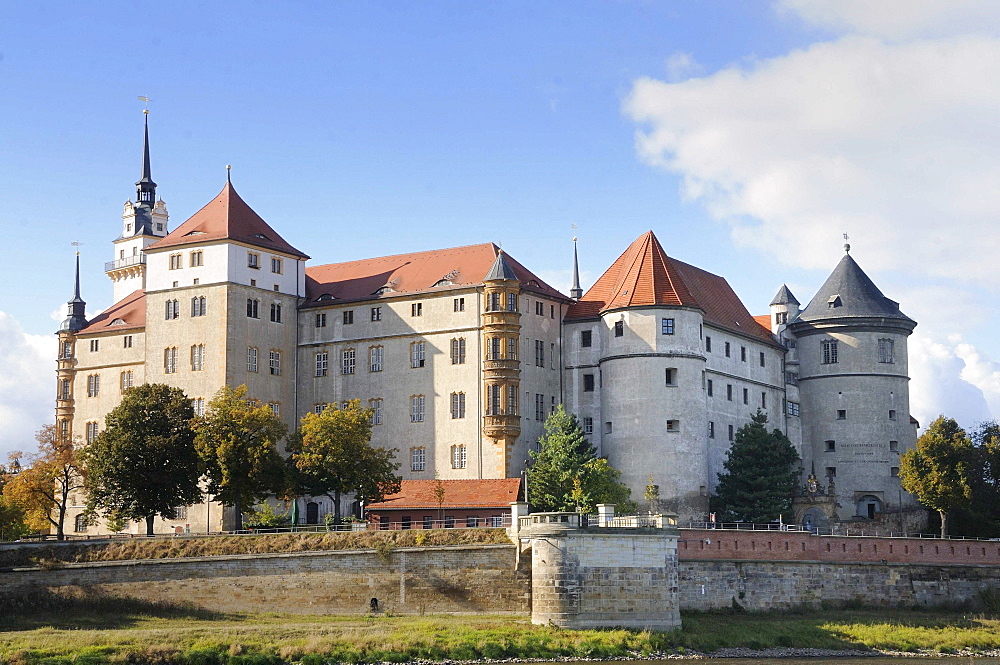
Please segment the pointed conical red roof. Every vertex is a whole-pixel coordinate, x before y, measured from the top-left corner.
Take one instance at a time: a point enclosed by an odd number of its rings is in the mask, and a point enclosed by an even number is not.
[[[667,255],[651,230],[636,239],[629,247],[596,282],[579,301],[570,306],[566,320],[596,317],[604,311],[626,307],[665,306],[691,307],[703,310],[705,322],[759,338],[772,344],[776,344],[768,328],[753,318],[724,278],[672,258]]]
[[[226,239],[305,258],[309,257],[289,244],[262,219],[237,193],[229,181],[222,191],[209,203],[164,238],[150,245],[145,251],[155,250],[187,244]]]

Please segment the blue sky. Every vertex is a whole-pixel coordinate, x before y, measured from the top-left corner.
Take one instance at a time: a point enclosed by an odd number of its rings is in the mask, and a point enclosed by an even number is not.
[[[1000,49],[996,12],[989,3],[785,1],[778,3],[713,2],[303,3],[0,3],[0,227],[5,231],[0,312],[0,451],[30,447],[30,433],[52,418],[54,332],[72,288],[72,241],[82,241],[83,294],[92,315],[111,304],[111,285],[102,271],[139,172],[142,116],[138,95],[149,95],[153,176],[175,227],[217,194],[232,163],[234,185],[251,206],[316,264],[493,240],[559,288],[568,289],[572,235],[578,235],[585,288],[640,234],[652,228],[670,255],[725,276],[753,313],[761,313],[784,281],[804,304],[840,258],[843,231],[850,232],[856,260],[921,325],[911,346],[916,416],[954,411],[969,424],[1000,411],[1000,346],[996,339],[994,230],[1000,137],[993,126],[1000,98],[992,68]]]

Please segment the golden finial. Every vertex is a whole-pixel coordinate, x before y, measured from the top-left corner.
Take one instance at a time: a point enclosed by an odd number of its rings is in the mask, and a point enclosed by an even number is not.
[[[138,100],[143,102],[145,106],[144,107],[143,112],[145,115],[149,115],[148,103],[152,100],[146,96],[138,96]]]

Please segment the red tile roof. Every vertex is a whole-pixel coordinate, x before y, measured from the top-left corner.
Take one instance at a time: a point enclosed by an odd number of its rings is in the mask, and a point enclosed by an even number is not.
[[[409,509],[438,509],[438,501],[434,493],[439,481],[445,490],[443,508],[508,508],[509,504],[518,500],[520,485],[520,478],[499,479],[443,480],[402,480],[400,492],[386,497],[383,501],[366,506],[367,510],[378,511]]]
[[[649,231],[636,239],[587,292],[581,299],[569,308],[566,320],[593,318],[605,311],[619,308],[649,306],[681,306],[697,308],[703,310],[705,322],[755,337],[777,346],[768,326],[764,326],[751,316],[724,278],[669,257],[665,252],[653,232]]]
[[[120,331],[144,327],[146,318],[145,294],[144,290],[136,290],[92,319],[79,334],[88,334]]]
[[[251,208],[242,199],[228,181],[222,191],[209,203],[164,238],[146,247],[145,252],[183,245],[223,239],[231,240],[304,258],[310,258],[290,245]]]
[[[753,315],[754,320],[763,327],[770,330],[771,322],[771,317],[768,313],[763,315]]]
[[[384,296],[423,292],[437,288],[441,289],[481,284],[495,262],[499,248],[493,242],[454,248],[420,252],[309,267],[306,270],[306,292],[311,304],[322,304],[315,301],[325,294],[342,301],[367,300],[378,297],[377,292],[385,286],[391,289]],[[508,253],[505,258],[519,280],[523,289],[568,302],[568,298],[547,284],[512,258]]]

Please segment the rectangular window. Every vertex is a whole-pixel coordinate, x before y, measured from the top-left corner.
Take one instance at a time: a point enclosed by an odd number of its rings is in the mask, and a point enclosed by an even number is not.
[[[464,445],[453,445],[451,448],[452,469],[465,469],[467,465],[467,447]],[[471,519],[475,520],[475,518],[471,518]]]
[[[191,316],[194,317],[205,316],[207,311],[206,304],[206,296],[196,296],[191,298]]]
[[[535,365],[539,367],[545,367],[545,345],[543,340],[535,340]]]
[[[507,397],[508,397],[507,404],[507,415],[518,415],[518,394],[516,390],[512,388],[508,388]]]
[[[555,369],[555,356],[556,358],[555,349],[555,343],[550,343],[549,364],[550,369]]]
[[[171,347],[164,350],[164,373],[168,374],[177,373],[177,347]]]
[[[189,259],[189,265],[192,267],[198,267],[203,265],[203,252],[199,250],[197,251],[191,251]]]
[[[826,467],[826,476],[832,478],[836,477],[837,475],[837,471],[836,467]]]
[[[897,419],[896,414],[896,410],[889,410],[888,413],[888,418],[890,421],[894,421]]]
[[[516,294],[512,293],[507,293],[507,311],[514,312],[518,311],[517,306],[517,298]]]
[[[130,370],[126,370],[121,373],[120,382],[120,389],[122,393],[129,388],[133,387],[133,372]]]
[[[451,341],[451,364],[465,364],[466,360],[466,338],[453,338]]]
[[[174,299],[165,301],[165,320],[171,320],[179,318],[179,304],[178,300]]]
[[[588,330],[580,332],[580,343],[581,347],[592,347],[592,331]]]
[[[269,351],[269,373],[272,375],[280,375],[281,371],[280,362],[280,351]]]
[[[486,339],[486,360],[498,360],[502,358],[501,351],[501,337],[491,337]]]
[[[342,351],[342,374],[347,375],[353,375],[355,372],[356,353],[354,348]]]
[[[665,368],[665,386],[677,386],[677,368]]]
[[[585,435],[593,435],[593,417],[584,417],[583,419],[584,431]]]
[[[732,384],[727,384],[727,400],[729,401],[733,401],[733,388]]]
[[[252,252],[248,252],[248,267],[252,269],[259,269],[260,257],[259,253]]]
[[[767,406],[767,396],[766,392],[762,392],[761,395],[761,408],[766,410]]]
[[[282,259],[277,257],[271,257],[271,272],[277,274],[282,274]]]
[[[86,425],[86,442],[91,443],[97,438],[98,430],[98,422],[87,422]]]
[[[62,348],[60,358],[72,358],[72,342],[66,341],[62,343]],[[126,348],[129,348],[129,344],[130,343],[126,342]],[[126,338],[130,338],[132,336],[126,336]]]
[[[377,398],[369,400],[369,407],[372,411],[371,420],[371,425],[381,425],[383,422],[383,399],[380,398]]]
[[[371,321],[375,322],[380,321],[382,316],[381,307],[372,307],[370,313],[370,317]]]
[[[583,374],[583,390],[586,392],[593,392],[595,388],[595,382],[593,374]]]
[[[746,363],[747,359],[747,350],[745,346],[741,346],[741,361]]]
[[[87,393],[87,397],[95,397],[99,396],[99,390],[100,376],[95,374],[96,375],[89,375],[87,378],[87,386],[88,384]]]
[[[425,367],[425,342],[420,341],[411,343],[411,368],[420,368]]]
[[[555,318],[555,310],[554,305],[550,304],[550,318],[553,319]]]
[[[123,338],[123,348],[133,348],[133,335],[125,335]]]
[[[426,449],[422,447],[416,447],[410,449],[411,455],[411,471],[424,471],[426,466]]]
[[[898,477],[899,475],[899,467],[890,467],[890,476],[893,477]]]
[[[429,529],[433,529],[433,517],[429,515],[425,515],[422,519],[422,528],[426,530]]]
[[[790,416],[799,416],[800,407],[799,403],[788,401],[787,404],[787,414]]]
[[[824,442],[825,448],[825,452],[836,452],[836,442],[833,440],[827,440]]]
[[[65,379],[60,381],[60,386],[59,399],[66,400],[70,399],[70,392],[71,384],[69,380]]]
[[[248,347],[247,358],[247,371],[254,373],[258,372],[258,349],[254,347]]]
[[[343,312],[343,325],[350,325],[354,323],[354,310],[347,310]]]
[[[486,407],[487,415],[501,415],[501,405],[502,401],[501,392],[501,386],[497,384],[487,384],[486,400],[487,398]]]
[[[840,420],[846,420],[847,416],[847,411],[844,409],[838,409],[837,412],[837,419]]]
[[[315,327],[319,328],[322,327],[326,327],[326,313],[318,313],[315,317]]]
[[[461,298],[457,298],[453,299],[453,304],[454,312],[465,312],[465,301],[464,297]]]
[[[744,405],[748,405],[748,388],[743,388],[743,403]]]
[[[90,340],[90,351],[93,352],[98,352],[99,350],[99,344],[100,340],[98,339],[92,339],[94,340]]]
[[[705,351],[710,353],[712,350],[712,341],[710,336],[705,336]]]
[[[889,444],[889,448],[890,452],[898,452],[898,441],[890,441]]]
[[[709,379],[708,378],[706,385],[707,391],[707,395],[711,397],[712,395],[713,397],[713,380]]]
[[[726,358],[731,357],[731,345],[728,341],[724,343],[724,354]]]
[[[380,346],[373,346],[369,348],[370,362],[370,372],[381,372],[383,369],[383,355],[384,347]]]
[[[411,397],[411,422],[415,423],[418,422],[424,422],[425,412],[425,395],[416,395]]]
[[[764,352],[760,352],[759,357],[759,363],[761,367],[765,367],[765,356]]]
[[[464,392],[451,393],[451,419],[461,419],[465,418],[466,405],[465,400],[466,396]]]
[[[541,421],[545,419],[545,396],[541,394],[535,394],[535,421]]]
[[[611,421],[607,421],[606,423],[605,421],[604,433],[607,434],[611,434],[613,431],[613,422]]]
[[[540,301],[536,301],[535,304],[536,315],[544,316],[544,304]]]
[[[175,270],[182,268],[182,254],[171,254],[169,257],[169,270]]]
[[[315,362],[315,377],[323,377],[328,375],[328,353],[326,352],[316,353]]]
[[[624,333],[624,321],[620,320],[615,322],[614,323],[614,337],[622,337]]]
[[[253,299],[247,299],[247,318],[259,318],[259,300]]]
[[[196,416],[205,416],[205,398],[196,398],[192,400],[192,405],[194,412]]]
[[[422,316],[422,303],[412,303],[411,306],[411,317],[417,317]]]
[[[732,424],[728,425],[728,439],[730,442],[734,441],[734,427]]]
[[[834,364],[838,363],[838,344],[837,340],[825,340],[821,342],[822,356],[822,364]]]
[[[272,403],[268,403],[268,407],[275,416],[280,416],[280,403],[274,402],[270,402]]]
[[[661,318],[661,334],[666,335],[674,335],[674,318]]]
[[[493,292],[488,294],[487,301],[487,311],[499,311],[501,308],[501,298],[502,294],[497,292]]]
[[[281,310],[281,304],[277,303],[272,303],[270,307],[270,321],[277,323],[281,323],[282,319]]]
[[[891,364],[894,363],[893,346],[893,339],[889,338],[880,338],[878,341],[878,362]]]
[[[197,345],[192,345],[190,352],[191,352],[191,356],[190,360],[191,364],[191,371],[202,371],[204,368],[205,350],[205,346],[201,344]]]
[[[327,406],[325,403],[318,403],[314,404],[314,413],[318,414],[318,415],[323,413]]]
[[[673,419],[668,419],[666,422],[666,430],[669,432],[680,432],[680,427],[679,420]]]
[[[709,421],[708,426],[708,434],[709,438],[714,439],[715,437],[715,428],[714,421]]]

